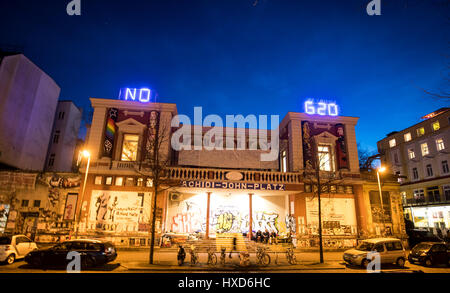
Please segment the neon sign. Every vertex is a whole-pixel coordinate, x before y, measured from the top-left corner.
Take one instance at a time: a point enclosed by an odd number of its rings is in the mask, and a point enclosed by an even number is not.
[[[323,116],[327,115],[330,116],[337,116],[338,114],[338,106],[334,103],[318,102],[316,103],[312,100],[307,100],[309,101],[305,101],[304,105],[305,109],[305,113],[312,115],[317,114]]]
[[[138,101],[144,103],[152,102],[151,101],[151,90],[147,88],[135,89],[137,88],[125,88],[121,90],[119,94],[119,99],[122,99],[126,101]]]

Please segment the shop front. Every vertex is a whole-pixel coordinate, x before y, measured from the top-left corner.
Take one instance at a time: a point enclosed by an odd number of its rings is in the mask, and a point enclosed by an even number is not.
[[[409,215],[413,222],[416,228],[427,228],[446,229],[450,228],[450,205],[443,205],[441,206],[436,206],[414,207],[410,207],[406,208],[405,212]]]

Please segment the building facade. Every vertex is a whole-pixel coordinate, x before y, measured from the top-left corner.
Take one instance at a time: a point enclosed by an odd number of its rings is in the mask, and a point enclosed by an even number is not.
[[[353,247],[358,238],[389,234],[400,237],[405,237],[398,184],[394,182],[383,194],[387,197],[386,213],[390,215],[389,222],[375,219],[377,202],[371,203],[370,193],[378,190],[370,178],[363,178],[360,173],[356,145],[355,126],[359,118],[290,112],[284,117],[276,131],[264,136],[265,131],[238,126],[218,128],[211,133],[211,127],[181,125],[175,104],[169,104],[92,98],[93,118],[85,148],[90,152],[89,169],[85,160],[80,171],[83,178],[87,178],[86,187],[79,198],[81,236],[106,238],[120,245],[148,245],[152,203],[154,199],[153,179],[149,166],[153,152],[149,146],[156,136],[165,137],[158,150],[167,161],[164,183],[157,195],[155,220],[157,236],[167,234],[184,239],[193,234],[213,239],[229,233],[250,237],[250,232],[264,231],[275,232],[282,237],[293,233],[301,247],[317,246],[318,241],[318,187],[321,191],[322,221],[325,247]],[[276,150],[276,158],[266,161],[260,158]],[[199,148],[195,146],[196,141],[210,144]],[[182,142],[183,148],[174,148],[174,141]],[[234,135],[231,139],[225,133]]]
[[[48,146],[50,139],[57,102],[61,88],[49,76],[22,54],[3,57],[0,67],[0,163],[9,166],[20,169],[42,171],[44,168]]]
[[[78,135],[80,127],[82,112],[72,101],[59,101],[58,104],[55,115],[50,143],[48,149],[47,158],[45,166],[45,170],[48,172],[73,172],[76,168],[76,158],[75,152],[78,142]]]
[[[450,171],[449,167],[450,161],[450,108],[443,108],[422,117],[423,121],[401,131],[392,133],[378,143],[378,149],[382,157],[383,163],[387,165],[392,172],[402,176],[400,188],[406,218],[414,223],[415,228],[437,229],[449,229],[450,225]]]

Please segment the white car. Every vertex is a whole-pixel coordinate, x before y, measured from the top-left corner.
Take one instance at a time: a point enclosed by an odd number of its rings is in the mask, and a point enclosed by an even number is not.
[[[25,257],[28,253],[38,248],[35,242],[34,242],[25,235],[16,235],[12,236],[0,236],[0,262],[5,262],[8,264],[12,264],[17,259],[21,259]]]
[[[381,264],[396,264],[400,267],[404,267],[406,259],[406,254],[405,249],[402,244],[401,240],[394,238],[375,238],[373,239],[367,239],[362,241],[355,249],[351,249],[344,252],[343,258],[345,262],[349,264],[361,266],[366,268],[371,261],[370,253],[375,252],[379,254]]]

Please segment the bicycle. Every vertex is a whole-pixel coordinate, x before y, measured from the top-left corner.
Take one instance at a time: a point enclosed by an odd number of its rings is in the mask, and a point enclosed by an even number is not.
[[[256,254],[257,258],[257,263],[265,266],[269,265],[271,261],[270,255],[267,252],[267,248],[265,247],[258,247],[257,250]]]
[[[191,247],[190,253],[191,255],[191,262],[190,260],[191,265],[194,265],[198,263],[199,259],[198,254],[195,247]]]
[[[240,262],[240,266],[242,266],[246,267],[250,265],[250,255],[247,251],[244,251],[240,252],[239,256]]]
[[[215,250],[211,249],[213,248],[208,248],[207,253],[208,251],[208,259],[207,264],[210,265],[216,265],[217,263],[217,257],[215,253]]]
[[[297,264],[296,255],[295,257],[294,251],[292,247],[288,247],[290,248],[287,248],[286,253],[286,257],[289,263],[290,264],[292,265]]]

